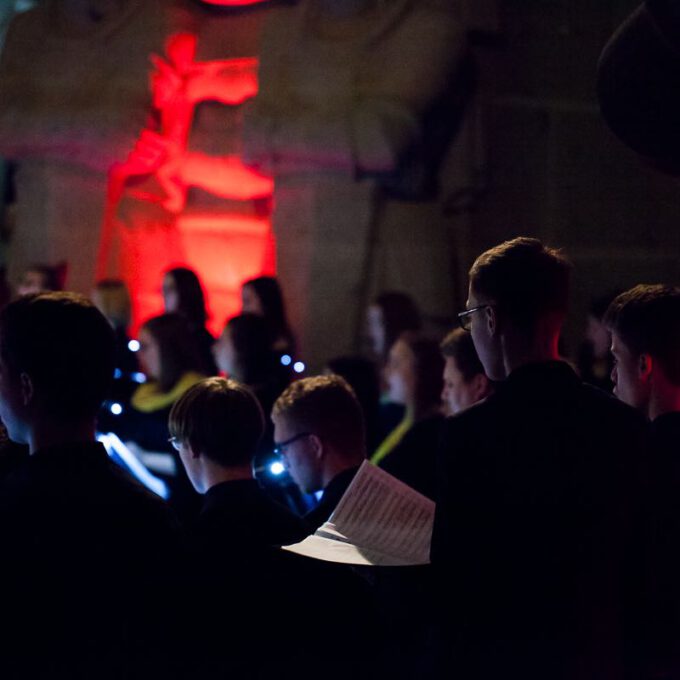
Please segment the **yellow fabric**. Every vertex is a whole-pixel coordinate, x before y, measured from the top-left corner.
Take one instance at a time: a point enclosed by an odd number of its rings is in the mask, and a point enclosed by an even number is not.
[[[370,462],[377,465],[400,443],[406,433],[413,426],[413,419],[411,415],[406,415],[399,425],[395,428],[389,434],[378,447],[373,455],[370,459]]]
[[[159,387],[157,382],[151,381],[140,385],[134,393],[131,399],[131,405],[137,410],[144,413],[149,413],[169,407],[192,386],[206,377],[196,372],[188,372],[183,374],[179,380],[169,392],[162,392]]]

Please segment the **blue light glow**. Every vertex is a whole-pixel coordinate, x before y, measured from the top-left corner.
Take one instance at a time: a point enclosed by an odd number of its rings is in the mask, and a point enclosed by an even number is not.
[[[300,361],[297,361],[293,366],[293,370],[297,373],[302,373],[305,369],[306,368],[304,363]]]
[[[145,383],[147,379],[145,374],[141,372],[136,372],[131,375],[133,381],[140,384]]]
[[[282,474],[285,470],[285,466],[280,462],[275,462],[270,465],[270,471],[273,475],[277,476]]]
[[[122,414],[123,410],[123,408],[121,404],[116,402],[116,403],[111,404],[110,409],[111,413],[114,415],[118,415]]]
[[[115,369],[114,370],[114,379],[119,379],[121,378],[123,374],[121,370],[122,369],[117,368]]]
[[[140,344],[138,340],[132,340],[128,341],[128,348],[131,352],[135,352],[139,351],[140,347]]]
[[[287,366],[289,366],[292,362],[292,358],[289,354],[285,354],[281,356],[280,360],[282,365]]]

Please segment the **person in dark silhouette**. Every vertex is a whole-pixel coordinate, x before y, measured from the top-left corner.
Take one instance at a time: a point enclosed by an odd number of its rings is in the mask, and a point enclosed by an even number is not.
[[[483,679],[508,677],[528,679],[621,678],[636,644],[628,638],[626,615],[634,611],[630,596],[641,586],[633,577],[641,553],[637,535],[644,496],[646,431],[644,419],[634,410],[605,393],[584,383],[559,356],[558,341],[568,302],[570,266],[561,253],[532,238],[519,237],[480,254],[471,269],[467,308],[459,314],[463,327],[469,330],[486,375],[498,383],[493,395],[448,420],[440,452],[440,481],[431,550],[432,563],[438,575],[438,601],[441,605],[444,676]]]
[[[95,415],[109,388],[114,366],[114,340],[112,326],[88,300],[73,293],[46,293],[19,298],[0,312],[0,416],[12,441],[28,446],[29,451],[0,482],[0,544],[3,550],[0,572],[3,582],[11,585],[4,594],[1,619],[3,652],[0,656],[0,675],[4,678],[127,678],[174,677],[177,634],[180,623],[170,605],[169,592],[176,592],[179,545],[174,521],[163,501],[146,491],[110,460],[104,448],[95,441]]]

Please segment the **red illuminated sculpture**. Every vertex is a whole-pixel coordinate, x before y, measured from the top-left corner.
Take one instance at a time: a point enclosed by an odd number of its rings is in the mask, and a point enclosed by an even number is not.
[[[137,319],[156,313],[160,306],[159,283],[162,271],[170,265],[185,264],[196,270],[209,290],[215,331],[225,317],[238,312],[240,283],[245,279],[274,271],[274,253],[270,227],[270,209],[273,182],[270,177],[242,163],[238,139],[232,140],[232,148],[218,154],[191,148],[191,135],[197,107],[204,102],[226,106],[233,115],[232,128],[238,125],[239,107],[257,94],[258,59],[253,56],[205,60],[197,60],[197,35],[189,33],[177,33],[168,38],[164,57],[152,56],[154,68],[151,78],[154,110],[157,114],[156,124],[145,128],[125,162],[114,165],[110,172],[105,223],[98,265],[98,276],[123,275],[135,292]],[[201,197],[192,199],[191,189],[201,191]]]

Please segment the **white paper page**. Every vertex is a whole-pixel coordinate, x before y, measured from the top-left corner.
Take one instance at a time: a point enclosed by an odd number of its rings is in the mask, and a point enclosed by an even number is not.
[[[383,470],[365,460],[329,520],[315,534],[296,546],[289,546],[285,549],[321,559],[358,564],[377,564],[410,565],[428,564],[435,505],[432,501],[396,479]]]

